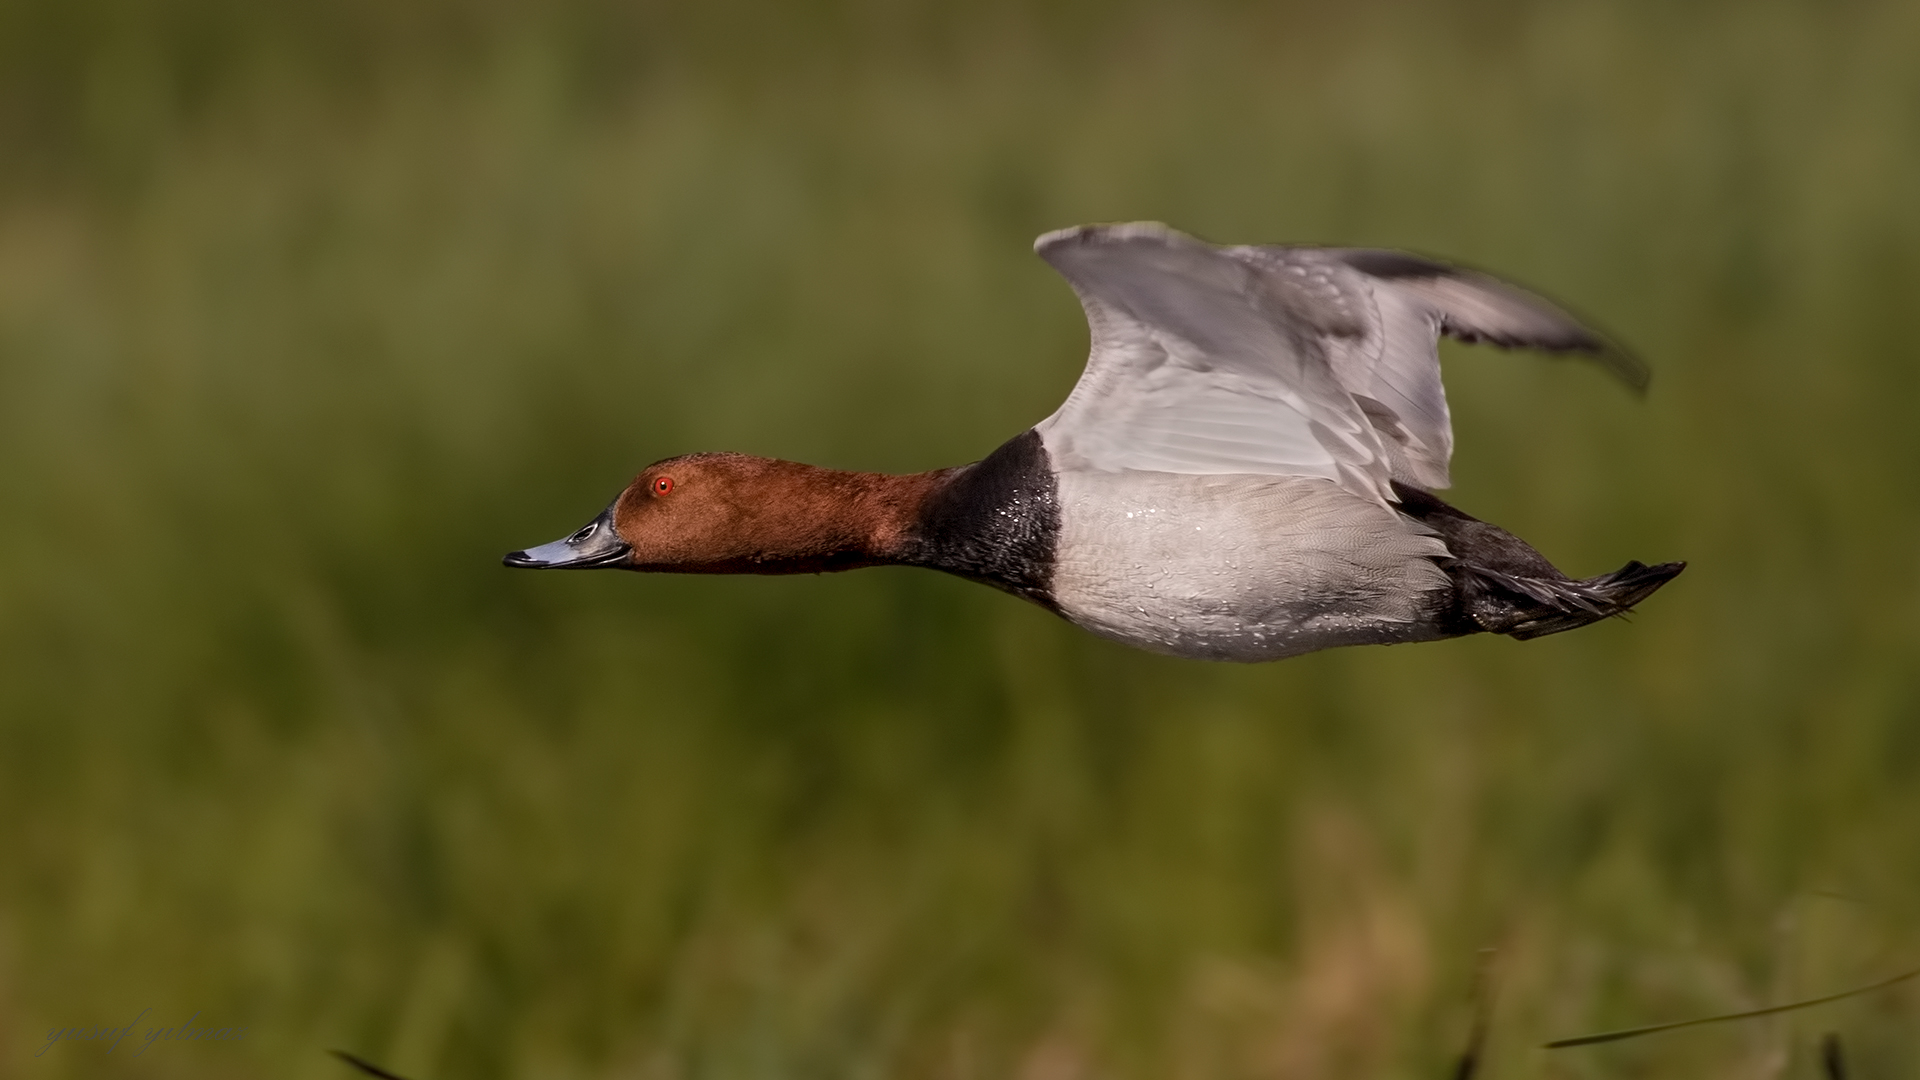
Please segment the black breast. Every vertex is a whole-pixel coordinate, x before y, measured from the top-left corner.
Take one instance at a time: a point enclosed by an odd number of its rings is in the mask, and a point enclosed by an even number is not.
[[[1053,609],[1051,580],[1060,521],[1057,486],[1048,454],[1038,434],[1031,429],[999,447],[985,459],[953,471],[929,497],[922,510],[918,534],[909,561],[997,587]]]

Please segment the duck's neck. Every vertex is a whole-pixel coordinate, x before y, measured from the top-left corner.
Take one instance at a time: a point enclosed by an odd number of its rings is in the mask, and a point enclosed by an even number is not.
[[[987,584],[1054,608],[1051,587],[1060,521],[1058,487],[1047,452],[1038,434],[1030,430],[1002,445],[982,461],[938,474],[916,513],[911,543],[900,561],[943,571]]]
[[[758,461],[767,473],[758,479],[746,546],[706,565],[671,567],[712,572],[781,574],[826,572],[889,564],[928,567],[988,584],[1052,607],[1050,587],[1059,518],[1056,487],[1040,437],[1030,431],[1005,444],[985,459],[967,466],[903,475],[837,471],[789,462]]]
[[[920,510],[950,470],[900,475],[835,470],[794,462],[769,459],[740,459],[737,467],[751,472],[752,498],[732,505],[732,521],[719,541],[706,550],[713,558],[658,568],[702,572],[770,574],[822,573],[913,561]]]

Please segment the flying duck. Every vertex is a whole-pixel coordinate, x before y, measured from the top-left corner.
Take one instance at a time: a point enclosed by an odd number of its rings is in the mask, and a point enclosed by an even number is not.
[[[1208,660],[1267,661],[1337,646],[1427,641],[1487,631],[1529,640],[1625,613],[1683,570],[1685,563],[1629,564],[1609,574],[1572,580],[1517,536],[1459,511],[1433,493],[1448,486],[1452,435],[1438,358],[1438,336],[1594,356],[1638,388],[1646,369],[1543,299],[1486,275],[1395,251],[1287,246],[1216,247],[1157,223],[1082,226],[1042,235],[1035,248],[1075,289],[1091,329],[1091,353],[1077,385],[1054,414],[974,463],[908,475],[850,472],[727,452],[670,457],[645,468],[602,514],[567,538],[504,556],[507,567],[697,573],[814,573],[903,564],[951,573],[1026,598],[1099,635],[1153,652]]]

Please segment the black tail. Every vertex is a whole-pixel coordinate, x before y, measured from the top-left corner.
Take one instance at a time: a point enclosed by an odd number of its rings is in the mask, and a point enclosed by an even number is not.
[[[1570,579],[1525,542],[1502,529],[1467,515],[1427,492],[1396,483],[1392,487],[1401,500],[1401,512],[1437,531],[1454,555],[1441,564],[1456,585],[1451,616],[1460,633],[1494,632],[1525,640],[1573,629],[1608,617],[1623,615],[1681,572],[1687,564],[1678,561],[1650,566],[1634,561],[1612,573],[1581,580]]]
[[[1520,577],[1459,560],[1451,569],[1462,614],[1473,622],[1476,630],[1498,633],[1525,640],[1573,629],[1608,617],[1622,615],[1680,573],[1687,565],[1680,561],[1649,566],[1633,560],[1615,572],[1581,580]]]

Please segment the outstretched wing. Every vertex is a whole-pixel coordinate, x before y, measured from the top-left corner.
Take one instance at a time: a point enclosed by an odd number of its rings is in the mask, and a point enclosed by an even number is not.
[[[1541,297],[1485,274],[1394,251],[1349,249],[1259,248],[1235,250],[1243,256],[1263,260],[1333,262],[1358,275],[1360,286],[1371,296],[1376,317],[1364,338],[1336,343],[1331,353],[1337,375],[1376,425],[1393,465],[1394,479],[1431,489],[1448,487],[1452,436],[1438,360],[1437,339],[1442,333],[1462,341],[1588,355],[1638,392],[1646,388],[1650,374],[1641,362]]]
[[[1290,247],[1215,248],[1155,223],[1065,229],[1040,238],[1035,249],[1067,277],[1085,307],[1094,340],[1087,368],[1067,402],[1040,427],[1053,452],[1084,467],[1204,473],[1268,473],[1323,476],[1388,501],[1388,478],[1430,489],[1447,487],[1452,438],[1437,356],[1437,336],[1596,355],[1633,386],[1645,386],[1646,369],[1556,307],[1518,288],[1481,274],[1392,251]]]
[[[1329,333],[1358,334],[1362,316],[1327,278],[1278,274],[1156,223],[1066,229],[1041,237],[1035,250],[1065,276],[1081,299],[1093,342],[1086,370],[1064,404],[1037,428],[1061,467],[1205,474],[1242,473],[1325,477],[1386,502],[1390,499],[1388,461],[1373,426],[1335,376],[1323,343]]]

